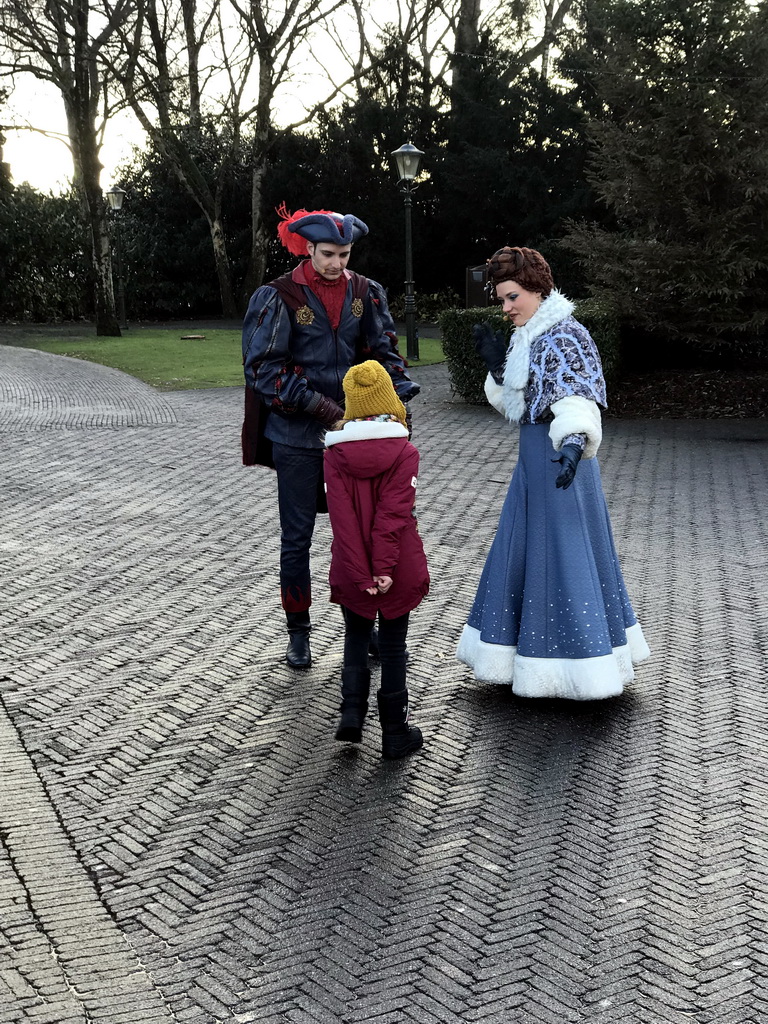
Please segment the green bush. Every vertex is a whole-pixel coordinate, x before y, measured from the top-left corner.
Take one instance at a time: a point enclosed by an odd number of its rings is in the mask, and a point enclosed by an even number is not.
[[[615,381],[620,371],[621,349],[620,320],[616,308],[610,302],[594,298],[577,301],[573,316],[586,327],[594,340],[600,354],[605,379],[609,387]]]
[[[444,310],[453,306],[460,301],[460,296],[450,288],[442,291],[430,294],[420,292],[415,296],[416,308],[416,318],[418,323],[433,323],[437,322],[439,314]],[[405,296],[401,294],[393,295],[389,294],[388,303],[391,315],[397,322],[405,319]]]
[[[440,312],[438,320],[442,333],[443,347],[453,392],[472,405],[486,402],[484,391],[487,369],[475,350],[472,335],[472,324],[486,322],[495,330],[502,329],[508,337],[512,328],[499,307],[478,307],[466,309],[453,308]],[[615,310],[607,303],[592,299],[586,299],[576,303],[574,315],[590,332],[599,350],[606,378],[609,382],[617,376],[620,360],[620,334],[618,317]]]
[[[86,244],[86,234],[81,218],[79,202],[74,193],[56,196],[39,193],[26,183],[17,187],[5,185],[0,191],[0,320],[35,321],[77,320],[90,314],[90,266]]]

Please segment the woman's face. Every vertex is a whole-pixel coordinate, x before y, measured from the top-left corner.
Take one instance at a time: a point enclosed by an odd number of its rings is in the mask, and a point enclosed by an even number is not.
[[[515,326],[519,327],[526,323],[535,313],[542,301],[542,293],[529,291],[520,286],[514,281],[504,281],[496,286],[496,295],[501,302],[504,313],[510,318]]]

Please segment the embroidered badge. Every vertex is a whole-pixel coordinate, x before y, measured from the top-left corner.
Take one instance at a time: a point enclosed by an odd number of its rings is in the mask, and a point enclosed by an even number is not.
[[[362,315],[364,310],[364,306],[362,301],[359,297],[355,297],[352,301],[351,306],[351,312],[356,318],[360,318]]]
[[[315,315],[312,309],[308,305],[303,305],[296,310],[295,316],[298,324],[303,325],[309,325],[313,323]]]

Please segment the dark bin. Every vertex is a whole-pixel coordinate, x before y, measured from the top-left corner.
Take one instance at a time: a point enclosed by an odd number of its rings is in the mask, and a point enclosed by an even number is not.
[[[486,264],[466,268],[466,308],[479,307],[485,307],[489,305],[489,298],[486,289],[487,276],[488,268]]]

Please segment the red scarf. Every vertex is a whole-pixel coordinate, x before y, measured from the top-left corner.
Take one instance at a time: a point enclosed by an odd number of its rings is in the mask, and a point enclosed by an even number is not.
[[[332,281],[323,278],[314,268],[309,258],[301,266],[308,286],[318,297],[322,303],[328,317],[331,326],[334,331],[338,328],[344,303],[346,296],[348,280],[346,273],[342,273],[338,279]]]

